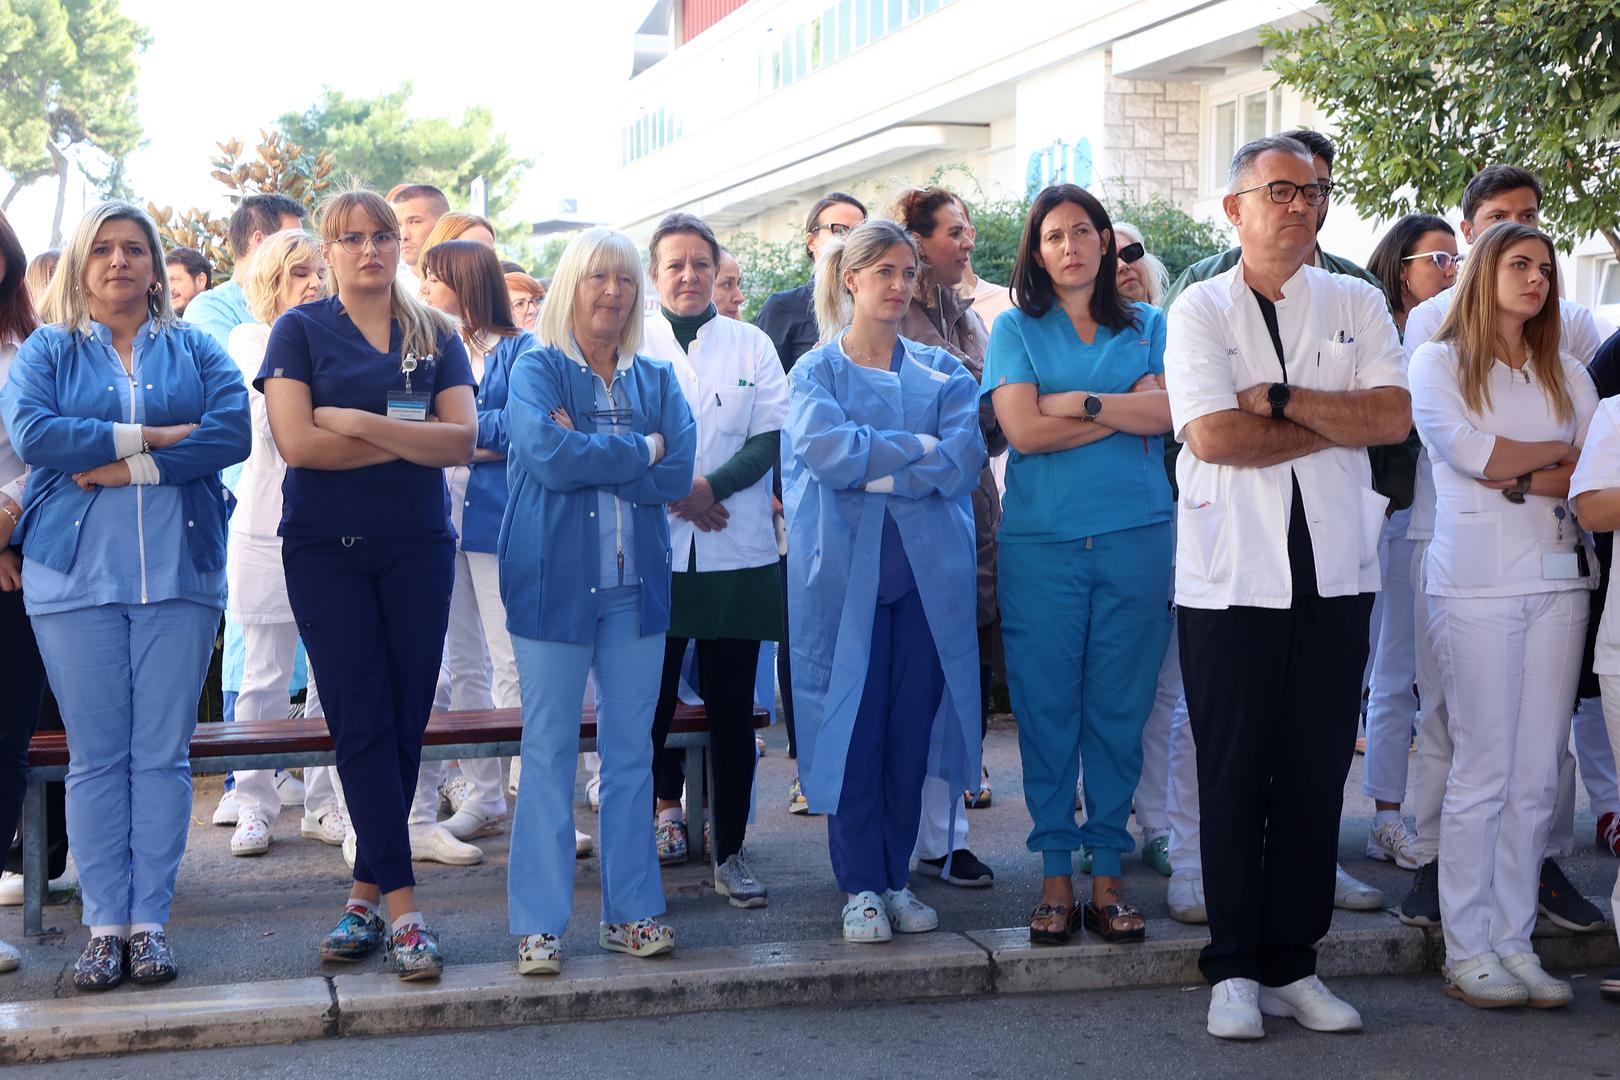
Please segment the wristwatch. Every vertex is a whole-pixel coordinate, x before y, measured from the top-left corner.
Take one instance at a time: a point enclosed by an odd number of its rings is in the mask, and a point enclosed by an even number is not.
[[[1516,504],[1523,504],[1532,484],[1533,476],[1530,472],[1516,478],[1512,487],[1503,490],[1502,494],[1510,502]]]
[[[1095,393],[1088,393],[1083,402],[1084,415],[1080,418],[1084,421],[1094,421],[1100,413],[1102,406],[1101,400]]]
[[[1285,409],[1291,399],[1291,387],[1286,383],[1272,383],[1267,389],[1267,400],[1271,408],[1271,415],[1273,419],[1285,419]]]

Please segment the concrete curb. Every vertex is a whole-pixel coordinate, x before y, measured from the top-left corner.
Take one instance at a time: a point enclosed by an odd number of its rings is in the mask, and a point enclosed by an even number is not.
[[[335,1037],[386,1035],[744,1008],[955,998],[1000,994],[1202,985],[1195,961],[1208,935],[1163,919],[1147,942],[1113,946],[1085,940],[1060,948],[1030,947],[1025,927],[903,937],[879,947],[820,941],[705,948],[645,962],[607,953],[566,959],[566,978],[520,977],[512,964],[451,965],[438,983],[402,983],[390,974],[372,973],[192,988],[117,991],[110,994],[0,1005],[0,1065],[136,1052],[272,1044]],[[1383,913],[1348,917],[1319,945],[1319,969],[1324,976],[1408,975],[1437,970],[1443,953],[1439,931],[1406,927]],[[1580,935],[1545,926],[1537,935],[1537,951],[1549,967],[1620,966],[1620,947],[1612,930]]]

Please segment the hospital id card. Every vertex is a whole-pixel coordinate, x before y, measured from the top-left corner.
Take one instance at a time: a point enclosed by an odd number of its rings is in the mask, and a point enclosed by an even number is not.
[[[1581,572],[1580,559],[1574,551],[1565,550],[1554,552],[1543,551],[1542,556],[1542,579],[1551,581],[1564,580],[1578,580],[1587,576]]]
[[[388,418],[411,421],[423,421],[427,419],[431,395],[426,393],[403,391],[392,391],[387,394],[386,414]]]

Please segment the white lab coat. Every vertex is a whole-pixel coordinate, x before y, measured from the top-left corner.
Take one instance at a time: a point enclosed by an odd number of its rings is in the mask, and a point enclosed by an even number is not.
[[[1320,596],[1337,597],[1377,591],[1381,585],[1378,551],[1388,500],[1373,490],[1368,456],[1363,448],[1331,447],[1283,464],[1262,468],[1217,465],[1201,461],[1188,447],[1178,457],[1179,504],[1175,603],[1212,610],[1240,606],[1284,609],[1294,598],[1286,542],[1296,476],[1308,519]],[[1304,265],[1285,285],[1276,309],[1291,385],[1330,392],[1406,386],[1399,338],[1381,292],[1359,279]],[[1266,324],[1239,265],[1184,292],[1170,310],[1165,367],[1175,435],[1183,442],[1186,425],[1201,416],[1237,408],[1237,393],[1257,384],[1282,381],[1282,372]]]
[[[238,502],[229,519],[227,545],[227,616],[231,622],[245,624],[294,623],[287,596],[278,530],[283,513],[282,483],[287,469],[271,435],[264,395],[252,385],[263,359],[271,328],[260,323],[247,323],[233,327],[228,339],[228,353],[245,376],[250,403],[252,447],[233,492]]]

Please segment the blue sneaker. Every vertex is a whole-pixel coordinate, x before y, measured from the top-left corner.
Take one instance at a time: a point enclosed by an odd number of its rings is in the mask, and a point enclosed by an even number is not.
[[[354,962],[366,958],[382,946],[387,936],[387,930],[380,916],[376,912],[353,906],[348,906],[336,927],[321,942],[320,953],[321,961]]]

